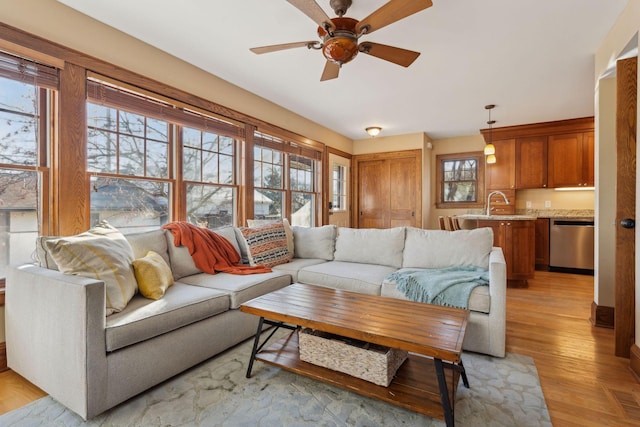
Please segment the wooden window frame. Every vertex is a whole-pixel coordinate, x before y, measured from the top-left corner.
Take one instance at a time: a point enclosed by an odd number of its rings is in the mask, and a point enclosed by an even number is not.
[[[485,157],[482,151],[477,152],[456,153],[436,155],[436,194],[437,192],[436,207],[439,209],[455,209],[484,208],[485,186]],[[444,194],[444,172],[443,163],[446,161],[467,160],[472,159],[476,160],[478,166],[476,184],[476,190],[477,200],[473,202],[462,201],[460,202],[447,202],[443,200]]]

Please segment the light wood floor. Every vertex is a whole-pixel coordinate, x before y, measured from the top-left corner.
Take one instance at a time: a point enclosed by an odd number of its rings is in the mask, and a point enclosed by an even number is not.
[[[550,414],[554,426],[598,427],[605,426],[640,426],[640,384],[629,369],[628,359],[614,357],[614,344],[613,329],[593,328],[589,322],[590,306],[593,300],[593,277],[558,273],[536,272],[536,278],[530,281],[528,289],[508,289],[507,304],[507,351],[531,356],[535,361]],[[22,406],[44,395],[44,393],[11,371],[0,373],[0,414]]]

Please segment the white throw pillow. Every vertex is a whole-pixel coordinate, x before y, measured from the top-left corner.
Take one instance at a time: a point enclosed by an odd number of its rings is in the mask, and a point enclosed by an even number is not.
[[[138,289],[131,262],[135,259],[132,248],[126,239],[119,231],[104,221],[86,232],[73,236],[59,238],[45,241],[45,245],[61,272],[95,279],[104,281],[106,286],[106,315],[122,311]]]
[[[314,259],[320,259],[329,261],[333,260],[335,247],[336,229],[336,225],[326,225],[319,227],[306,227],[296,226],[292,227],[294,239],[295,258]]]
[[[410,227],[407,231],[402,268],[443,268],[453,266],[475,266],[487,269],[489,265],[489,258],[493,245],[493,232],[491,228],[481,228],[470,230],[459,230],[454,232],[438,230],[427,230]]]
[[[340,227],[338,231],[336,242],[335,260],[340,261],[390,266],[400,268],[402,264],[405,239],[405,227],[399,227],[388,229],[362,229],[346,228]]]

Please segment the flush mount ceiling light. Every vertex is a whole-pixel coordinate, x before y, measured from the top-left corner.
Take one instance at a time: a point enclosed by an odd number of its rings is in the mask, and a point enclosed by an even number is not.
[[[484,150],[484,154],[487,156],[486,161],[488,164],[492,164],[496,163],[495,147],[492,143],[492,126],[495,122],[495,120],[491,120],[491,111],[496,105],[490,104],[485,106],[485,109],[489,111],[489,119],[486,124],[489,124],[489,142],[485,145]]]
[[[380,127],[368,127],[364,130],[372,137],[375,137],[381,132],[382,128]]]

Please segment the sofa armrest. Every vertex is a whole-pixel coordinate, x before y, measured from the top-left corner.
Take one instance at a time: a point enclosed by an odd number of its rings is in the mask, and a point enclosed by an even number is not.
[[[502,249],[498,247],[493,247],[490,254],[489,269],[489,274],[490,278],[489,289],[491,300],[489,319],[491,331],[491,347],[493,350],[492,355],[499,357],[505,357],[506,319],[507,270],[506,263]]]
[[[96,397],[100,400],[106,380],[105,317],[105,284],[101,281],[62,273],[31,265],[10,268],[6,283],[6,295],[5,318],[8,366],[85,418],[91,411],[91,403]]]

